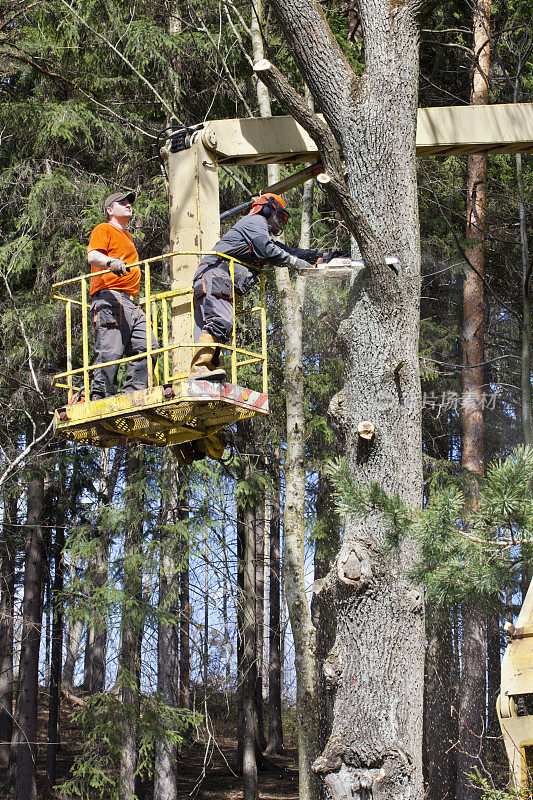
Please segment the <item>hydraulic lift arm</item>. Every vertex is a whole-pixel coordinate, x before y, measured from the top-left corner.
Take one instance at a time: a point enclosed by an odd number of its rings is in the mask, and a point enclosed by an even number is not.
[[[507,622],[506,629],[508,644],[502,660],[501,671],[501,688],[497,703],[497,710],[507,755],[509,760],[513,784],[518,791],[525,791],[530,783],[533,765],[533,580],[530,585],[515,625]]]

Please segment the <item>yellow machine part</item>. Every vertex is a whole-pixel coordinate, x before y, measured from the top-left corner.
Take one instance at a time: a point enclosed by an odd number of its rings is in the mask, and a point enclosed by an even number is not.
[[[514,786],[519,791],[526,791],[532,784],[533,766],[533,581],[529,588],[515,625],[507,624],[506,631],[509,641],[502,660],[501,671],[501,688],[497,703],[497,710]]]
[[[187,375],[193,349],[193,295],[191,286],[153,294],[151,289],[150,264],[175,256],[186,257],[192,254],[178,252],[155,257],[138,263],[144,273],[145,297],[139,301],[145,310],[148,324],[162,345],[152,351],[151,336],[147,336],[147,353],[122,358],[105,364],[126,365],[139,357],[147,360],[148,385],[146,389],[87,402],[71,402],[81,394],[88,399],[92,372],[99,367],[90,361],[90,338],[88,321],[90,273],[53,284],[52,297],[66,304],[66,370],[55,376],[54,385],[67,390],[67,405],[55,410],[54,427],[55,437],[81,444],[108,447],[134,441],[161,446],[171,446],[208,437],[232,423],[261,414],[268,414],[266,303],[264,273],[259,274],[259,289],[244,308],[240,297],[233,295],[233,326],[230,341],[219,346],[226,358],[229,383],[187,380]],[[260,392],[238,386],[243,367],[254,367],[256,376],[254,382],[261,386]],[[182,324],[175,342],[172,313],[176,303]],[[220,444],[214,438],[209,444],[208,454],[219,459]],[[236,259],[217,253],[228,262],[229,275],[233,281]],[[81,341],[74,335],[76,319],[81,332]],[[153,356],[157,356],[159,364],[155,372],[151,368]],[[65,295],[69,290],[74,296]]]
[[[135,441],[162,446],[168,446],[206,437],[237,421],[255,416],[268,414],[268,400],[267,395],[230,384],[217,384],[213,382],[185,380],[171,385],[154,387],[87,403],[83,402],[56,410],[54,421],[54,434],[56,438],[69,440],[79,444],[108,447]]]

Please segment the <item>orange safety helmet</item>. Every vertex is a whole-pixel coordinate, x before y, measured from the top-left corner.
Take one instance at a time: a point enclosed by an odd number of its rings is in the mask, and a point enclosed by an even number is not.
[[[285,222],[286,222],[289,215],[285,208],[282,197],[273,193],[266,193],[254,199],[250,214],[261,214],[267,218],[271,216],[274,211],[278,211]]]

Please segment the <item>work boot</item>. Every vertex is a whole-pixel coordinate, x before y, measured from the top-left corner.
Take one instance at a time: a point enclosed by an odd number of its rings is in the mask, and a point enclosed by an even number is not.
[[[224,369],[215,367],[212,361],[216,351],[216,339],[210,334],[206,332],[202,332],[198,340],[199,347],[196,348],[192,358],[190,372],[188,377],[192,380],[225,380],[226,376]]]

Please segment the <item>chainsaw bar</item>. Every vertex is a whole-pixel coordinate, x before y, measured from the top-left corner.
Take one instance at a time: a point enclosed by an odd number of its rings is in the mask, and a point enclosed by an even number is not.
[[[327,263],[320,263],[312,267],[299,270],[299,274],[309,277],[320,278],[342,278],[351,277],[354,271],[364,267],[364,260],[353,260],[349,258],[333,258]],[[390,266],[397,272],[398,270],[396,266],[399,262],[398,257],[386,257],[386,263]]]

